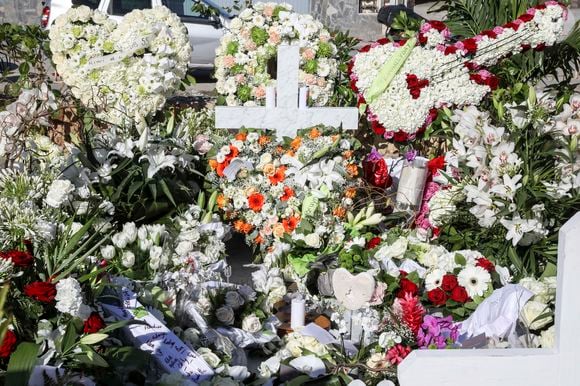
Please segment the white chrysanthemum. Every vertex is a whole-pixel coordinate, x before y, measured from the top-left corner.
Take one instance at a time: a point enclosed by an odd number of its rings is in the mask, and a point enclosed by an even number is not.
[[[476,296],[483,296],[488,287],[488,286],[491,281],[491,277],[490,273],[483,268],[478,266],[469,266],[460,271],[458,275],[458,280],[459,284],[465,288],[469,296],[473,298]]]
[[[74,185],[68,180],[59,180],[52,181],[45,199],[46,204],[54,208],[58,208],[66,201],[69,196],[75,189]]]
[[[84,320],[87,319],[91,312],[91,309],[83,303],[83,294],[79,282],[73,278],[66,278],[68,279],[63,279],[57,282],[56,287],[57,293],[55,298],[56,302],[56,309],[63,313],[78,317]]]

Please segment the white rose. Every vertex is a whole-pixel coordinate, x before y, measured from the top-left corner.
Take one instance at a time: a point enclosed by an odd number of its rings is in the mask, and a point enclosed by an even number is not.
[[[542,348],[546,348],[550,349],[555,347],[555,326],[552,326],[546,330],[541,332],[541,334],[539,338],[540,343]]]
[[[216,310],[216,316],[218,320],[222,323],[226,325],[233,325],[234,321],[235,321],[235,317],[233,309],[229,306],[226,305],[221,307]]]
[[[129,251],[125,251],[122,256],[121,262],[122,260],[122,265],[127,268],[131,268],[135,263],[135,256],[133,252]]]
[[[279,371],[280,365],[280,359],[275,356],[274,356],[263,362],[259,365],[258,370],[262,378],[271,378],[273,374],[275,374]]]
[[[244,318],[242,322],[242,329],[250,333],[256,333],[260,331],[262,327],[262,325],[259,319],[256,315],[252,313]]]
[[[228,376],[229,376],[234,380],[240,382],[244,380],[250,376],[251,374],[247,369],[245,366],[228,366],[227,369]]]
[[[538,302],[545,303],[549,302],[549,296],[548,287],[544,282],[539,281],[532,277],[525,277],[520,280],[519,284],[533,293],[534,293],[534,300]]]
[[[321,246],[321,242],[320,237],[317,233],[312,233],[310,234],[305,236],[304,238],[304,242],[310,247],[314,248],[318,248]]]
[[[231,308],[236,309],[240,307],[244,304],[244,300],[242,296],[236,291],[229,291],[226,293],[225,300],[226,304],[231,307]]]
[[[218,367],[221,361],[219,357],[215,354],[208,348],[204,347],[202,347],[197,350],[197,352],[207,363],[209,365],[214,369]]]
[[[102,256],[105,260],[109,260],[115,257],[115,249],[112,245],[108,245],[104,247],[101,247],[100,251]]]
[[[186,255],[194,249],[194,245],[192,242],[188,241],[181,241],[177,246],[174,251],[180,256],[184,256]]]
[[[533,330],[538,330],[547,325],[553,321],[553,316],[551,315],[550,310],[545,303],[540,302],[533,300],[527,302],[522,310],[521,314],[521,318],[524,323],[528,327]]]
[[[400,237],[391,245],[386,245],[380,248],[375,255],[375,258],[383,259],[386,258],[394,258],[401,259],[404,255],[407,249],[408,244],[408,240],[404,237]]]
[[[70,193],[74,191],[75,187],[70,181],[66,180],[56,180],[52,182],[49,188],[45,201],[48,206],[55,208],[59,208],[68,197]]]

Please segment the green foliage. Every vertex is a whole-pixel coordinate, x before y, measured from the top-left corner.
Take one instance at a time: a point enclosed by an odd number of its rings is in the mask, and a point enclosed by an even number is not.
[[[333,31],[332,34],[333,38],[333,42],[337,48],[337,52],[335,58],[338,63],[338,67],[339,75],[336,81],[332,95],[329,102],[329,106],[356,106],[357,99],[356,95],[350,86],[349,69],[349,61],[350,63],[352,53],[359,42],[359,39],[350,36],[348,32]]]
[[[46,70],[44,64],[45,58],[49,56],[48,39],[48,33],[39,26],[29,25],[21,25],[6,23],[0,24],[0,81],[3,85],[2,93],[11,96],[17,96],[22,88],[30,86],[33,82],[42,78],[46,75]],[[0,100],[0,105],[3,104]],[[16,73],[13,71],[17,69]]]
[[[563,41],[541,52],[529,51],[516,55],[500,63],[493,72],[499,75],[505,84],[513,84],[519,82],[536,82],[548,75],[553,76],[558,80],[569,81],[574,78],[574,73],[580,69],[580,28],[577,22],[570,35]],[[539,4],[538,0],[507,0],[503,1],[491,0],[447,0],[437,2],[432,8],[437,12],[443,11],[447,12],[445,22],[458,38],[464,38],[471,37],[483,31],[516,19],[528,9]]]
[[[394,19],[390,27],[389,34],[390,37],[396,40],[403,39],[407,39],[415,36],[419,30],[421,25],[421,20],[419,19],[409,17],[405,11],[401,11]]]
[[[7,370],[5,382],[6,385],[17,386],[26,386],[36,362],[37,357],[40,347],[36,344],[28,342],[23,342],[18,347],[15,352],[11,355]]]

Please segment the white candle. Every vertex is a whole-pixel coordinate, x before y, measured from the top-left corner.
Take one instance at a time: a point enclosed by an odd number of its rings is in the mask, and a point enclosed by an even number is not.
[[[362,320],[360,312],[356,311],[352,311],[351,314],[351,332],[350,336],[351,336],[350,340],[357,344],[360,340],[362,335],[363,328],[362,330]]]
[[[305,300],[300,297],[298,298],[292,299],[291,310],[291,328],[294,330],[301,327],[304,327],[305,321]]]
[[[275,108],[276,106],[276,88],[273,86],[270,86],[266,87],[266,96],[265,94],[266,102],[266,108]]]
[[[401,210],[418,210],[421,204],[424,189],[428,171],[423,161],[416,160],[412,163],[406,163],[403,167],[399,181],[396,199],[397,208]]]
[[[299,107],[300,109],[304,109],[308,108],[307,102],[308,100],[308,96],[309,90],[308,86],[304,86],[299,88]]]

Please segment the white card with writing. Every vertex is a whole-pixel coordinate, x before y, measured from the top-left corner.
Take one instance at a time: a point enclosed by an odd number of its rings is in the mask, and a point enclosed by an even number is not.
[[[136,294],[124,287],[121,291],[123,307],[119,307],[108,304],[102,304],[103,308],[119,320],[127,320],[132,319],[143,321],[148,325],[136,324],[127,326],[123,329],[128,333],[137,347],[142,350],[150,353],[165,371],[171,373],[178,372],[192,381],[197,382],[209,379],[214,375],[213,369],[207,364],[199,354],[192,350],[161,322],[145,309],[137,300]]]

